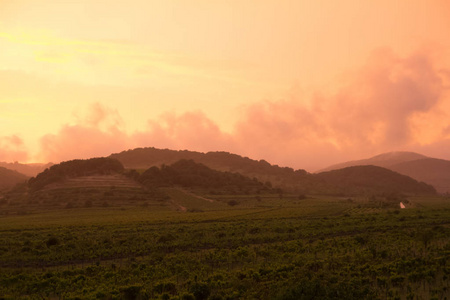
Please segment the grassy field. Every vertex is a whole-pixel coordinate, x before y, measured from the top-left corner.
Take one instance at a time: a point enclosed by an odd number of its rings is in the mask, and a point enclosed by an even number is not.
[[[387,206],[362,198],[331,197],[327,196],[300,197],[293,195],[200,195],[181,189],[164,189],[165,198],[130,187],[97,188],[88,196],[75,189],[54,195],[47,191],[23,214],[13,213],[16,207],[2,206],[0,220],[0,295],[6,299],[273,299],[450,299],[450,200],[444,197],[408,198],[408,208],[400,210],[397,202]],[[45,201],[56,198],[65,199],[61,205],[53,208]],[[109,206],[101,206],[107,198]],[[92,205],[84,205],[89,199]]]

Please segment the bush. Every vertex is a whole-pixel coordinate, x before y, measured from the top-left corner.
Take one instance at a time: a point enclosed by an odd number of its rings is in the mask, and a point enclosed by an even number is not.
[[[181,296],[181,300],[195,300],[195,299],[194,295],[190,294],[184,294]]]
[[[47,247],[49,247],[57,245],[60,243],[59,239],[55,237],[50,237],[46,242]]]
[[[209,297],[210,293],[211,293],[210,288],[206,283],[194,283],[190,288],[189,290],[194,296],[196,300],[205,300]]]
[[[231,200],[227,202],[229,204],[227,205],[233,206],[238,205],[236,204],[240,204],[235,200]]]
[[[166,293],[174,295],[177,293],[177,289],[175,284],[170,282],[166,283],[161,283],[157,284],[154,288],[154,291],[159,294]]]
[[[129,286],[127,287],[121,288],[120,291],[122,293],[123,297],[123,299],[129,300],[133,300],[137,299],[140,294],[140,292],[142,288],[141,286]]]

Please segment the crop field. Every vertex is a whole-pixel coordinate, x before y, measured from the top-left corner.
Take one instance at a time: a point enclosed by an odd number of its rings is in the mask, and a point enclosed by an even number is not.
[[[162,199],[131,186],[118,186],[113,189],[96,187],[91,199],[92,205],[83,205],[88,199],[80,192],[71,194],[76,188],[63,190],[59,197],[66,197],[74,205],[51,210],[44,200],[53,198],[51,191],[43,191],[40,198],[26,214],[17,214],[8,207],[0,206],[0,212],[11,211],[0,215],[0,294],[3,299],[450,299],[450,199],[443,197],[409,197],[407,209],[400,209],[397,203],[387,207],[369,202],[364,199],[325,196],[265,195],[199,195],[183,189],[165,189]],[[106,198],[110,206],[102,206]]]

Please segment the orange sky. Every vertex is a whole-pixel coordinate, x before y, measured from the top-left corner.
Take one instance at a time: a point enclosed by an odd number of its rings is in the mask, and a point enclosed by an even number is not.
[[[131,148],[148,146],[205,151],[222,150],[310,171],[344,160],[361,158],[387,151],[400,150],[416,151],[428,155],[450,159],[450,3],[444,0],[364,1],[357,0],[329,1],[223,0],[160,1],[142,0],[115,1],[109,0],[48,1],[34,0],[0,0],[0,161],[45,162],[104,155]]]

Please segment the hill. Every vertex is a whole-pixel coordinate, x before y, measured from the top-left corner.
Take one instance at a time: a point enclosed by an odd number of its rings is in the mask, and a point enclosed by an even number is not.
[[[109,158],[93,158],[86,160],[75,160],[59,163],[61,164],[54,165],[29,180],[28,184],[31,191],[35,191],[41,189],[46,186],[53,183],[65,180],[65,179],[70,178],[94,175],[106,175],[121,172],[125,169],[119,161]]]
[[[329,171],[352,166],[363,165],[373,165],[383,167],[407,176],[419,181],[422,181],[435,187],[438,193],[450,193],[450,161],[446,160],[427,157],[418,153],[408,152],[391,152],[378,155],[371,158],[360,160],[346,162],[339,164],[333,165],[320,171],[321,172]]]
[[[46,164],[36,163],[24,164],[16,162],[12,163],[2,162],[0,162],[0,167],[4,167],[4,168],[16,171],[29,177],[31,177],[35,176],[51,166],[52,165],[54,164],[50,163]]]
[[[359,194],[369,192],[379,194],[384,194],[399,193],[419,195],[431,194],[435,194],[436,190],[431,186],[422,182],[419,182],[409,177],[381,167],[375,166],[354,166],[320,173],[314,175],[336,191],[336,193],[351,194]]]
[[[393,165],[410,161],[427,158],[426,156],[417,153],[411,152],[407,152],[399,151],[397,152],[391,152],[380,154],[376,156],[366,159],[357,160],[345,162],[333,165],[323,169],[319,170],[317,173],[323,172],[340,169],[353,166],[364,165],[372,165],[381,167],[388,168]]]
[[[179,151],[166,149],[146,148],[139,148],[114,154],[109,157],[119,160],[127,169],[147,169],[153,166],[169,165],[181,160],[191,160],[218,171],[239,173],[250,178],[256,178],[260,181],[265,182],[270,182],[273,186],[277,186],[286,190],[306,192],[311,192],[317,189],[317,183],[313,176],[304,170],[295,170],[291,168],[272,165],[264,160],[254,160],[249,158],[226,152],[212,152],[204,153],[185,150]]]
[[[18,172],[6,168],[0,167],[0,190],[3,190],[8,189],[20,183],[25,182],[28,178],[27,176]]]
[[[194,162],[193,160],[181,160],[168,166],[164,165],[159,168],[154,166],[150,168],[140,175],[137,179],[146,186],[154,188],[157,187],[169,187],[180,186],[186,188],[191,188],[202,189],[212,194],[255,194],[264,191],[272,191],[271,185],[262,183],[255,178],[253,179],[238,173],[224,172],[212,169],[202,164]]]
[[[433,158],[427,158],[396,164],[391,166],[390,169],[397,172],[411,177],[417,180],[425,182],[430,184],[434,186],[439,193],[450,193],[450,161],[446,160],[439,159]]]

